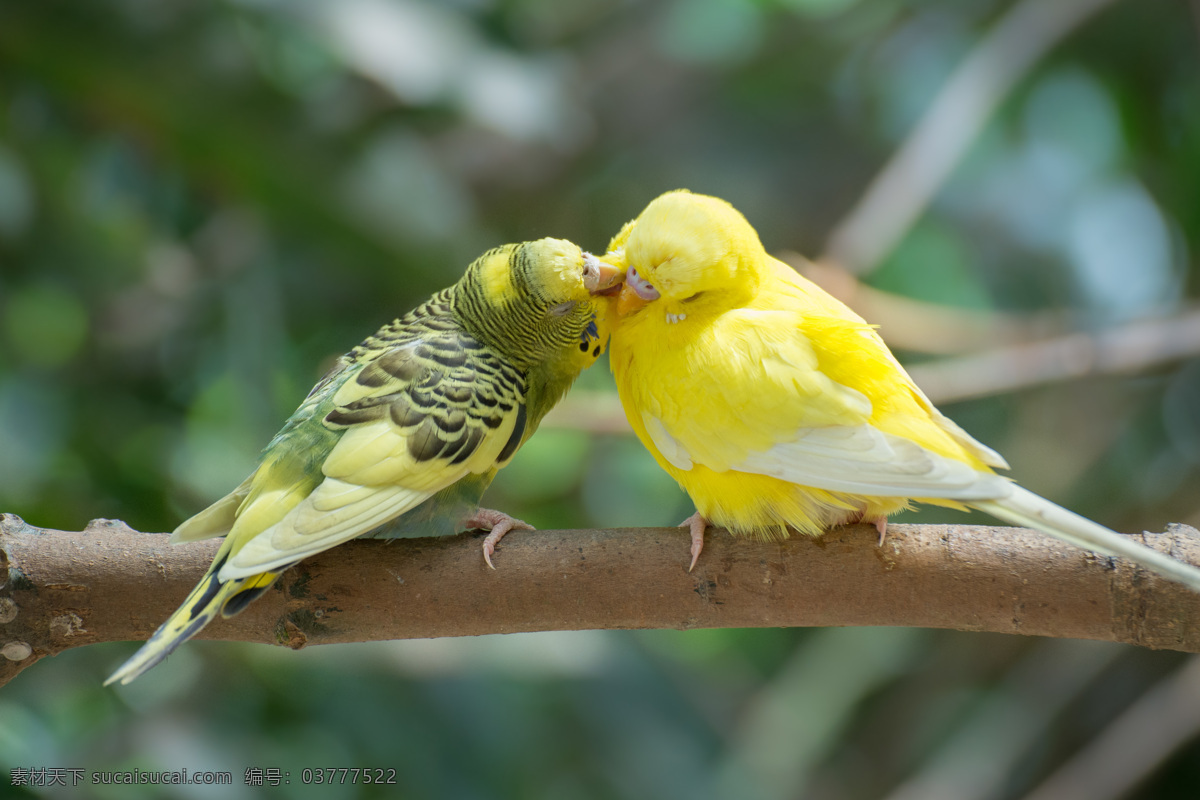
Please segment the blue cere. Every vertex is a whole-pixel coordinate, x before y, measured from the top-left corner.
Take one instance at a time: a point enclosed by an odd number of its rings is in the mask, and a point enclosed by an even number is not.
[[[584,331],[581,334],[581,341],[586,342],[590,340],[599,339],[598,328],[595,318],[595,314],[593,314],[591,320]]]

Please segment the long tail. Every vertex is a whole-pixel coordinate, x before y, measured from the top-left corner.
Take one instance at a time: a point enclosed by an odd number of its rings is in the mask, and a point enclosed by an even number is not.
[[[1036,529],[1089,551],[1111,556],[1122,556],[1155,573],[1200,591],[1200,568],[1172,558],[1059,506],[1025,489],[1014,485],[1012,494],[1002,500],[969,502],[971,506],[1012,523]]]
[[[230,617],[241,611],[251,601],[263,593],[275,580],[282,570],[221,582],[217,575],[228,557],[228,547],[224,546],[202,579],[179,608],[169,617],[137,652],[119,667],[103,684],[108,685],[118,681],[122,684],[128,684],[163,660],[180,645],[195,635],[218,615]]]

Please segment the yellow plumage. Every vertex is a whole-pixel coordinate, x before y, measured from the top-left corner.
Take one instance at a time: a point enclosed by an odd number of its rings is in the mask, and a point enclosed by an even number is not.
[[[627,271],[610,348],[610,360],[623,407],[636,434],[658,462],[688,492],[698,511],[692,521],[693,565],[700,552],[705,523],[712,522],[739,534],[784,538],[792,530],[815,535],[834,525],[865,520],[884,530],[887,516],[906,507],[910,500],[954,507],[973,506],[1015,523],[1037,528],[1090,550],[1123,555],[1169,577],[1200,589],[1200,570],[1170,558],[1050,503],[995,474],[992,468],[1008,468],[1003,458],[940,413],[916,386],[871,326],[840,302],[765,252],[754,229],[735,209],[720,199],[678,191],[660,196],[614,238],[604,259]]]

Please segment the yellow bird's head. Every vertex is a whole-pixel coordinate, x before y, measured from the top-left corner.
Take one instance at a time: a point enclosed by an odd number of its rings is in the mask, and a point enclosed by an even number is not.
[[[626,224],[610,244],[604,261],[626,269],[626,279],[617,306],[619,316],[626,317],[659,299],[666,299],[673,306],[695,300],[705,293],[739,294],[735,289],[748,287],[758,278],[753,267],[765,253],[756,232],[739,212],[726,202],[718,198],[677,190],[659,196],[634,220]]]

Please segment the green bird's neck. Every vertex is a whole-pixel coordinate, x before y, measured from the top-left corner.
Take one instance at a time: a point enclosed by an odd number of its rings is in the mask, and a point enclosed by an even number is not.
[[[474,320],[460,316],[459,323],[465,331],[478,338],[480,342],[498,355],[506,363],[518,371],[524,379],[526,418],[522,444],[535,432],[542,419],[566,393],[585,367],[595,360],[588,357],[596,342],[588,334],[588,324],[582,324],[574,339],[552,349],[548,355],[544,351],[531,358],[526,350],[518,345],[523,341],[519,335],[521,320],[517,318],[502,321],[499,329],[515,332],[511,338],[504,334],[496,335],[496,328],[473,325]]]
[[[527,389],[526,393],[527,413],[527,423],[526,439],[535,431],[541,420],[550,409],[562,399],[582,370],[579,365],[572,363],[563,363],[566,359],[551,359],[530,369],[527,374]]]
[[[532,271],[538,264],[531,252],[539,243],[497,247],[472,263],[458,283],[447,290],[446,299],[457,324],[508,365],[520,373],[525,383],[526,427],[522,442],[534,432],[543,417],[563,396],[584,368],[592,364],[603,350],[608,336],[607,325],[597,321],[600,302],[582,293],[580,297],[546,296]]]

